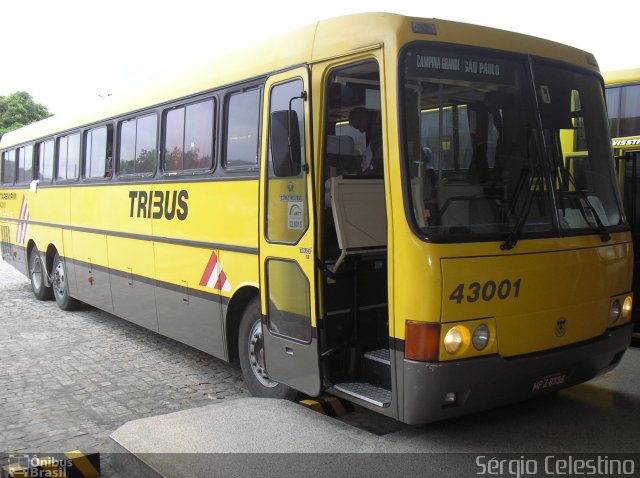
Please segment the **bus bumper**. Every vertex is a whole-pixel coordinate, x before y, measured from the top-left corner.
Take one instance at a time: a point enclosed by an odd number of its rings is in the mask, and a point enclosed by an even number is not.
[[[420,424],[471,413],[527,399],[551,391],[582,383],[610,370],[618,364],[630,342],[633,328],[632,323],[617,328],[607,330],[605,334],[595,339],[554,350],[506,359],[496,355],[468,360],[436,363],[429,363],[404,360],[403,396],[399,397],[401,420],[409,424]]]

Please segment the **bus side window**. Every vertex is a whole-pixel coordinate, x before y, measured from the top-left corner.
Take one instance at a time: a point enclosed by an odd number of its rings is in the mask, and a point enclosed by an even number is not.
[[[84,169],[86,178],[94,179],[111,178],[113,165],[113,129],[111,125],[104,125],[90,130],[85,133],[85,167]]]
[[[2,157],[2,184],[13,184],[15,177],[15,154],[16,156],[15,149],[3,152]]]
[[[206,100],[170,109],[165,113],[163,122],[164,132],[164,149],[162,163],[162,169],[165,173],[180,174],[190,171],[198,171],[205,172],[213,169],[213,158],[215,102],[214,97]]]
[[[226,129],[223,164],[226,169],[250,169],[258,166],[258,156],[260,121],[261,89],[257,88],[251,90],[233,93],[228,96],[226,102]]]
[[[53,178],[54,170],[53,172],[54,164],[54,139],[49,139],[38,144],[38,149],[37,162],[38,167],[37,180],[44,182],[50,182]]]
[[[17,168],[18,167],[16,179],[16,183],[24,184],[30,182],[32,178],[33,147],[33,143],[28,145],[18,148]]]
[[[74,133],[74,134],[63,136],[58,138],[57,158],[56,167],[56,181],[74,180],[78,178],[80,157],[80,133]]]
[[[156,169],[156,163],[157,151],[156,147],[157,139],[157,116],[152,114],[126,120],[120,123],[118,166],[118,173],[123,176],[131,175],[140,176],[146,176],[153,175]]]

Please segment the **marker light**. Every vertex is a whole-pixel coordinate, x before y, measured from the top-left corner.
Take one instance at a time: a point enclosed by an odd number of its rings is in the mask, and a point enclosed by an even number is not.
[[[627,296],[624,300],[622,308],[622,315],[623,321],[627,321],[630,320],[632,311],[632,307],[633,301],[632,296]]]
[[[619,300],[615,299],[617,300],[614,300],[611,306],[610,314],[610,318],[612,323],[616,323],[620,317],[621,313],[621,306]]]
[[[472,337],[472,342],[475,349],[479,351],[483,350],[488,345],[490,336],[489,329],[485,324],[480,324],[474,331]]]
[[[440,324],[406,321],[405,344],[405,358],[418,361],[437,361],[439,354],[440,332]]]
[[[587,63],[598,68],[599,66],[595,56],[593,54],[589,53],[586,54],[586,59]]]
[[[435,24],[431,23],[416,22],[412,22],[412,32],[418,34],[422,34],[437,35],[437,29]]]
[[[461,326],[455,326],[449,330],[445,336],[444,341],[444,347],[447,353],[454,354],[459,351],[462,345],[464,335]]]

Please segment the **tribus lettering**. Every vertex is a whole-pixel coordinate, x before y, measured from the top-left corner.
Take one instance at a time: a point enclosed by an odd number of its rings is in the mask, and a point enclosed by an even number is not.
[[[129,191],[130,202],[130,217],[144,218],[163,219],[171,220],[175,217],[182,221],[187,218],[188,212],[188,203],[187,205],[188,193],[186,190],[176,191]]]

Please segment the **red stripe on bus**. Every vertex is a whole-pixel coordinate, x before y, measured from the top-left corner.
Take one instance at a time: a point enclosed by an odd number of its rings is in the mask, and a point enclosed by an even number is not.
[[[201,286],[206,287],[208,282],[215,267],[217,263],[217,257],[214,250],[212,252],[209,261],[199,284]]]

